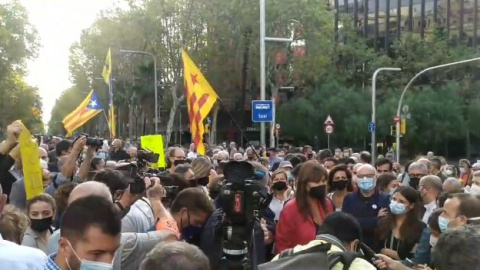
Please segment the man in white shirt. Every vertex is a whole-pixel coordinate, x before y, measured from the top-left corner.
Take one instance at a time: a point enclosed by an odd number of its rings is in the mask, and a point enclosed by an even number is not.
[[[47,262],[47,257],[45,253],[38,249],[33,248],[25,246],[22,246],[10,241],[5,240],[4,241],[0,233],[0,268],[3,269],[28,270],[43,270]],[[7,202],[7,196],[3,192],[0,185],[0,217]]]
[[[426,209],[422,219],[423,222],[427,224],[430,216],[437,207],[436,200],[438,195],[442,190],[442,183],[441,179],[437,176],[432,175],[428,175],[421,178],[419,182],[418,189],[422,198],[425,209]]]

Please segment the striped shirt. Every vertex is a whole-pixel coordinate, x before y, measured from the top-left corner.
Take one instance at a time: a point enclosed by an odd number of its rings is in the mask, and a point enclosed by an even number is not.
[[[56,264],[55,260],[57,253],[53,253],[48,256],[48,258],[47,263],[44,270],[61,270],[57,264]]]

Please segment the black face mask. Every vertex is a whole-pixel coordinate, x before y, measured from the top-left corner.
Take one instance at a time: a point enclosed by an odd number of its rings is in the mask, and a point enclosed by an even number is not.
[[[287,188],[287,183],[282,181],[278,181],[280,182],[275,182],[272,186],[273,189],[277,191],[283,191],[287,189],[288,187]]]
[[[315,199],[321,200],[325,199],[326,195],[326,187],[325,185],[321,185],[321,186],[314,187],[309,190],[309,196]]]
[[[186,162],[186,160],[174,160],[173,165],[176,166],[183,164],[187,163]]]
[[[348,180],[341,180],[337,181],[333,181],[333,188],[336,190],[344,190],[347,186],[348,184]]]
[[[412,188],[417,189],[419,184],[420,178],[410,178],[409,184]]]
[[[198,181],[195,179],[191,180],[189,180],[187,181],[190,187],[196,187],[198,185]]]
[[[199,185],[203,186],[207,186],[209,182],[209,177],[207,176],[205,177],[204,177],[196,179],[196,180],[198,184]]]
[[[48,218],[38,219],[31,219],[31,226],[32,230],[39,232],[43,232],[49,229],[50,229],[51,226],[53,221],[53,217],[46,217]]]

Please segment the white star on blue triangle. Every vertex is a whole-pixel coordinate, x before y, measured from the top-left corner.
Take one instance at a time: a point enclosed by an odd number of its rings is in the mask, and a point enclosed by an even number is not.
[[[90,101],[87,106],[87,108],[95,110],[102,110],[103,108],[96,93],[96,91],[93,91],[92,95],[90,99]]]

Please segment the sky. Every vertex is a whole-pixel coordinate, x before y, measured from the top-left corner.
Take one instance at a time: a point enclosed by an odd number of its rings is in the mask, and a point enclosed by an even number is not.
[[[116,1],[114,0],[20,0],[20,3],[28,10],[30,22],[34,25],[38,32],[41,46],[39,50],[38,57],[28,63],[28,75],[26,80],[30,85],[38,87],[41,96],[43,100],[43,120],[46,125],[50,118],[52,109],[56,100],[64,90],[73,85],[70,80],[69,67],[69,49],[72,43],[79,40],[82,30],[89,27],[95,20],[100,11],[112,7]],[[10,0],[0,0],[0,2],[7,2]]]

